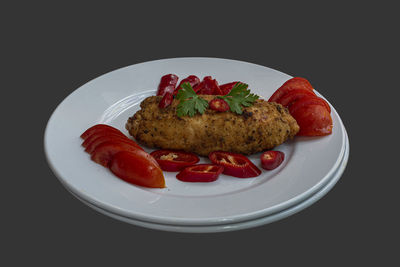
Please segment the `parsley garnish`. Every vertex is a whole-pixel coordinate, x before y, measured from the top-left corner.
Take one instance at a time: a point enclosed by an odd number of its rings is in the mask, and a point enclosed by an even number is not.
[[[177,107],[177,115],[180,117],[187,115],[191,117],[195,115],[197,111],[201,114],[203,114],[205,110],[208,106],[208,102],[202,98],[198,96],[191,86],[190,83],[183,83],[176,97],[180,102]]]
[[[219,96],[218,98],[224,99],[228,104],[230,106],[230,110],[238,114],[242,114],[242,109],[241,105],[247,107],[252,105],[254,101],[258,99],[259,97],[260,96],[254,94],[250,94],[250,90],[247,89],[249,85],[242,83],[237,82],[235,85],[227,95],[223,96]]]

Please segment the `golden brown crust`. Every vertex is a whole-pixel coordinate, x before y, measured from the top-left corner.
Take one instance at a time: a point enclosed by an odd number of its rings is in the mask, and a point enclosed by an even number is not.
[[[299,130],[297,122],[282,105],[268,102],[264,100],[258,100],[251,106],[243,109],[243,114],[239,115],[231,112],[218,112],[208,109],[201,115],[178,117],[176,113],[176,107],[180,101],[174,100],[170,106],[164,109],[158,108],[161,96],[152,96],[145,99],[140,105],[141,109],[128,119],[125,127],[133,137],[140,143],[152,148],[175,149],[193,152],[206,157],[210,152],[219,150],[245,154],[251,154],[272,148],[295,136]],[[208,102],[216,96],[206,95],[202,95]]]

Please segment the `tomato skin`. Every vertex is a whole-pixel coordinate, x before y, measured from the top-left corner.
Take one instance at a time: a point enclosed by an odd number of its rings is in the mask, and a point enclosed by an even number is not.
[[[184,83],[188,83],[190,84],[192,88],[194,88],[200,84],[200,80],[197,76],[193,75],[191,75],[186,78],[182,80],[176,88],[173,94],[174,95],[176,95],[181,88],[181,85]]]
[[[234,81],[236,82],[232,82],[224,84],[219,86],[223,95],[225,95],[229,93],[234,86],[238,83],[241,83],[238,81]]]
[[[218,179],[219,175],[223,172],[224,167],[222,166],[217,165],[213,164],[197,164],[199,165],[189,166],[187,167],[182,170],[176,175],[177,179],[186,182],[212,182]]]
[[[173,101],[173,94],[169,92],[165,93],[163,97],[159,103],[159,108],[165,108],[169,106]]]
[[[93,140],[90,144],[89,143],[84,151],[90,154],[101,144],[105,142],[110,141],[124,142],[132,145],[136,147],[141,150],[143,150],[137,143],[130,139],[124,136],[125,137],[123,137],[119,135],[101,135]]]
[[[104,124],[97,124],[89,128],[83,133],[82,133],[80,137],[83,139],[87,139],[90,136],[95,133],[106,131],[109,131],[118,132],[122,134],[123,134],[122,132],[115,128],[111,126]]]
[[[112,159],[110,163],[110,169],[116,176],[129,183],[142,186],[153,188],[165,188],[165,180],[161,169],[151,160],[152,158],[149,154],[145,152],[140,150],[135,151],[121,151],[115,154]]]
[[[236,177],[243,178],[247,178],[259,176],[261,174],[261,170],[251,162],[248,158],[243,155],[235,153],[220,151],[214,151],[209,154],[209,159],[215,164],[220,165],[224,167],[224,174]]]
[[[292,103],[289,107],[289,111],[291,114],[296,112],[296,110],[305,106],[312,105],[320,105],[326,108],[329,114],[331,111],[329,104],[323,99],[319,97],[315,96],[306,96]]]
[[[322,136],[331,134],[333,125],[331,116],[324,106],[320,105],[311,104],[309,105],[303,106],[297,109],[291,115],[295,118],[297,122],[300,127],[300,130],[297,135],[300,136]]]
[[[144,150],[138,148],[138,147],[132,145],[125,142],[111,141],[107,141],[97,146],[91,154],[91,159],[97,163],[100,164],[105,167],[108,167],[112,159],[115,154],[121,151],[126,151],[133,152],[138,151],[142,151]],[[154,160],[153,158],[154,162],[157,162]]]
[[[155,150],[149,154],[157,161],[160,166],[162,170],[172,172],[179,171],[188,166],[194,165],[200,160],[198,156],[193,153],[175,150],[168,150],[163,149],[159,150]]]
[[[209,103],[209,108],[216,111],[220,112],[224,112],[229,110],[230,108],[227,102],[223,99],[216,98],[216,99],[211,100]]]
[[[294,89],[280,97],[276,102],[286,107],[290,106],[292,103],[298,100],[303,97],[308,96],[316,96],[316,94],[312,91],[304,89]]]
[[[262,154],[261,157],[261,163],[263,168],[267,170],[272,170],[276,168],[284,161],[284,157],[285,157],[284,153],[280,151],[274,151],[270,150],[272,151],[267,151]]]
[[[222,93],[221,89],[220,89],[217,81],[210,76],[205,76],[200,84],[194,88],[194,90],[197,94],[210,95],[222,95]]]
[[[297,89],[304,89],[308,90],[313,91],[313,87],[307,79],[299,77],[294,77],[285,82],[282,86],[277,89],[269,99],[268,102],[277,102],[280,97],[292,90]]]
[[[174,91],[178,80],[178,76],[173,74],[168,74],[163,76],[162,76],[158,87],[157,96],[163,96],[168,92],[172,94]]]
[[[120,132],[115,131],[111,131],[107,129],[103,129],[105,130],[99,130],[87,137],[82,144],[82,146],[86,148],[95,140],[100,137],[105,136],[119,136],[125,138],[127,138],[123,133],[118,130]]]

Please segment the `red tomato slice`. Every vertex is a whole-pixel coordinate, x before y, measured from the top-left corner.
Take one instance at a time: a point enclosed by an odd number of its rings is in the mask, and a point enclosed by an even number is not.
[[[124,136],[125,137],[123,137],[119,135],[101,135],[95,139],[89,144],[87,146],[85,150],[87,152],[90,154],[97,148],[97,146],[105,142],[111,141],[124,142],[132,145],[138,148],[139,149],[143,150],[137,143],[130,139]]]
[[[91,155],[91,159],[97,163],[100,164],[105,167],[108,167],[112,159],[115,154],[121,151],[128,151],[133,152],[138,151],[142,151],[142,150],[135,146],[131,144],[129,144],[125,142],[111,141],[107,141],[97,146],[94,150]],[[153,159],[154,163],[158,165],[158,163]]]
[[[227,102],[223,99],[216,98],[216,99],[211,100],[209,103],[209,108],[216,111],[220,112],[224,112],[229,110],[230,108]]]
[[[186,78],[182,80],[176,88],[173,94],[173,95],[177,95],[178,91],[181,89],[181,85],[184,83],[189,83],[192,87],[193,88],[197,87],[200,83],[200,79],[196,76],[195,75],[191,75]]]
[[[212,182],[218,179],[219,175],[223,172],[224,167],[222,166],[217,165],[213,164],[200,164],[192,166],[191,166],[184,168],[181,172],[176,175],[177,179],[178,179],[185,182]]]
[[[300,130],[297,135],[302,136],[319,136],[328,135],[332,133],[332,129],[333,125],[332,120],[330,114],[323,105],[309,104],[311,105],[306,105],[298,108],[291,114],[296,120],[299,126],[300,126]]]
[[[291,79],[290,79],[284,83],[281,87],[276,90],[273,95],[269,98],[268,102],[277,102],[278,99],[285,94],[292,90],[297,89],[304,89],[308,90],[313,91],[313,87],[312,86],[307,79],[299,77],[295,77]]]
[[[238,81],[234,81],[236,82],[227,83],[219,86],[223,95],[225,95],[229,93],[234,86],[238,83],[241,83]]]
[[[272,151],[267,151],[262,154],[261,157],[261,163],[263,168],[267,170],[272,170],[276,168],[283,162],[284,158],[284,153],[279,151],[274,151],[270,150]]]
[[[141,150],[136,150],[134,151],[121,151],[116,153],[113,157],[110,163],[110,169],[116,176],[129,183],[142,186],[154,188],[165,188],[165,180],[162,171],[157,164],[154,164],[153,158],[147,153]]]
[[[105,129],[101,130],[99,130],[93,133],[85,139],[85,140],[82,144],[82,146],[86,148],[96,139],[102,136],[118,136],[122,137],[127,138],[123,133],[118,130],[118,132],[116,131]]]
[[[197,94],[210,95],[222,95],[222,93],[221,89],[220,89],[217,81],[210,76],[206,76],[202,79],[204,80],[194,89]]]
[[[157,150],[150,153],[151,156],[157,161],[160,166],[162,170],[174,172],[175,171],[179,171],[188,166],[196,164],[199,160],[199,158],[196,154],[188,152],[172,150]]]
[[[83,139],[85,139],[89,137],[91,135],[95,133],[100,132],[106,130],[118,132],[122,133],[117,129],[111,126],[104,124],[96,124],[88,129],[83,133],[82,133],[80,137]]]
[[[281,104],[286,107],[290,106],[292,103],[301,98],[305,96],[316,96],[316,94],[312,91],[305,89],[295,89],[285,94],[279,98],[276,102]]]
[[[244,178],[255,177],[261,174],[261,170],[256,167],[248,158],[240,154],[228,152],[218,151],[209,153],[209,159],[215,164],[220,165],[224,167],[223,174],[230,175],[235,177]]]
[[[292,103],[289,107],[289,111],[291,114],[296,112],[296,110],[304,106],[311,105],[320,105],[326,108],[329,114],[331,111],[331,109],[328,103],[323,99],[319,97],[315,96],[306,96]]]

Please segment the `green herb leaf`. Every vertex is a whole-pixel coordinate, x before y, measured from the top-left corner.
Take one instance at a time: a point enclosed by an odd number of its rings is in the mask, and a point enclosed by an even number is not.
[[[183,83],[176,97],[180,102],[177,107],[177,115],[180,117],[187,115],[191,117],[195,115],[197,111],[201,114],[203,114],[205,110],[208,106],[208,102],[197,95],[196,93],[191,86],[190,83]]]
[[[230,107],[230,110],[238,114],[242,114],[243,110],[242,111],[242,106],[243,106],[247,107],[252,105],[259,97],[258,95],[252,94],[251,95],[250,90],[246,89],[248,88],[248,84],[240,83],[238,82],[227,95],[218,97],[222,99],[223,99],[227,102]]]

